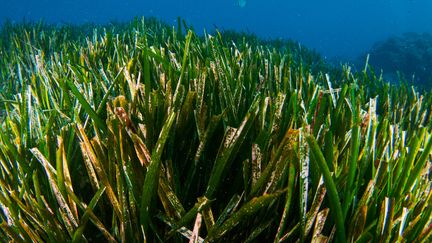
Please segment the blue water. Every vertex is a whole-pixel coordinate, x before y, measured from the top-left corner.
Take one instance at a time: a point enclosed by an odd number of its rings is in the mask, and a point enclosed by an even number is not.
[[[43,0],[0,0],[0,23],[8,19],[16,22],[42,19],[49,23],[83,23],[87,22],[104,23],[114,20],[119,21],[126,21],[131,19],[135,16],[154,16],[163,20],[170,24],[176,25],[177,17],[183,18],[200,33],[203,29],[212,30],[216,27],[220,29],[231,29],[249,31],[265,38],[287,38],[296,40],[318,51],[325,57],[332,58],[336,57],[351,58],[367,51],[374,42],[384,39],[389,36],[406,32],[432,32],[432,0],[257,0],[242,0],[241,7],[238,0],[203,0],[199,1],[185,0],[131,0],[127,1],[101,0],[92,1],[76,0],[61,1]]]

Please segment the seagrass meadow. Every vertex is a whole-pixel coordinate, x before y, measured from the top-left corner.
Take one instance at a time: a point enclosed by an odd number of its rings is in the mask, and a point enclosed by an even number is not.
[[[53,26],[40,23],[4,24],[0,34],[1,131],[0,138],[0,239],[5,242],[309,242],[427,242],[432,240],[431,167],[431,115],[432,95],[405,84],[390,85],[365,64],[364,70],[355,73],[346,65],[337,68],[326,65],[317,54],[292,41],[263,41],[251,35],[227,31],[199,36],[186,25],[172,27],[150,18],[138,19],[126,24],[65,26]]]

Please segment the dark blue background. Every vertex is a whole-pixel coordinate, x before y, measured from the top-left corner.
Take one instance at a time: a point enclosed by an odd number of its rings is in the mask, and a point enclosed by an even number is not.
[[[222,29],[233,29],[250,31],[266,38],[291,38],[297,40],[329,57],[352,57],[366,51],[372,43],[393,34],[398,34],[409,31],[420,32],[432,32],[432,0],[259,0],[248,0],[246,7],[241,8],[236,4],[236,0],[203,0],[199,1],[185,0],[172,0],[168,1],[156,0],[127,0],[123,1],[105,0],[88,1],[80,0],[64,0],[60,1],[46,0],[0,0],[0,22],[9,19],[14,21],[43,19],[50,23],[76,23],[91,22],[102,23],[114,20],[126,21],[135,16],[155,16],[171,24],[176,24],[177,16],[181,17],[194,26],[196,30],[201,31],[205,28],[211,30],[216,26]]]

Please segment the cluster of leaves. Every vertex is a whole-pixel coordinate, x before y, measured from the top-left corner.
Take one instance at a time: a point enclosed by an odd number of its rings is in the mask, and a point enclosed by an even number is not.
[[[109,28],[95,30],[84,38],[69,39],[77,27],[50,28],[18,25],[8,26],[1,44],[0,76],[3,92],[0,98],[5,112],[0,129],[0,238],[20,242],[84,241],[137,242],[176,242],[263,241],[284,242],[296,240],[320,242],[375,241],[414,241],[431,239],[432,229],[431,184],[430,180],[432,139],[431,132],[431,116],[432,94],[421,94],[408,86],[393,87],[367,70],[354,75],[346,65],[339,73],[313,72],[313,54],[263,45],[252,45],[248,41],[228,43],[220,33],[199,38],[190,29],[184,35],[181,28],[170,28],[156,21],[142,19],[123,26],[119,32]]]
[[[298,62],[302,62],[305,67],[313,73],[324,72],[337,72],[338,70],[332,65],[326,63],[322,57],[318,52],[305,47],[300,43],[294,40],[278,38],[279,39],[263,39],[253,33],[245,32],[241,32],[230,30],[222,30],[220,33],[223,41],[228,44],[232,43],[236,43],[245,45],[246,43],[252,46],[263,46],[270,47],[278,51],[283,52],[290,56],[294,63],[294,65],[298,65],[297,61]],[[218,34],[216,32],[214,35]]]
[[[427,33],[406,33],[400,36],[393,36],[384,41],[375,44],[370,51],[370,64],[378,69],[382,69],[385,75],[391,80],[396,81],[401,78],[403,78],[419,86],[430,89],[432,86],[432,35]]]

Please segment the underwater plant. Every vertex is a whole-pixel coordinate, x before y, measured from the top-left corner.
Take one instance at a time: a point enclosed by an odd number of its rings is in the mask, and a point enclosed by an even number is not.
[[[396,86],[385,82],[366,66],[363,71],[355,73],[346,65],[337,70],[324,68],[314,52],[293,44],[280,49],[271,43],[230,41],[223,33],[199,37],[190,29],[170,27],[154,19],[136,19],[130,23],[99,26],[53,26],[42,24],[6,24],[2,29],[0,72],[2,117],[0,131],[0,240],[20,242],[185,242],[289,242],[293,241],[336,242],[400,241],[415,242],[432,240],[431,172],[431,115],[432,95],[403,84]]]

